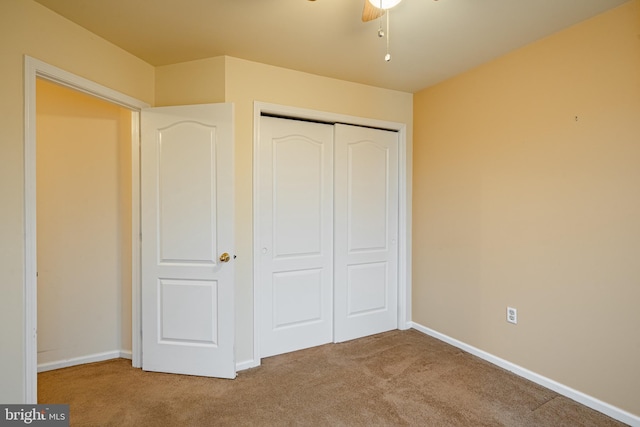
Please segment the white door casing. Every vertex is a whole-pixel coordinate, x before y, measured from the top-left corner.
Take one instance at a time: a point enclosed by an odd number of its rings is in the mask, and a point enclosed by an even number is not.
[[[266,117],[262,117],[259,147],[259,195],[258,220],[262,231],[259,236],[260,266],[261,320],[260,324],[261,358],[332,342],[332,289],[333,271],[332,267],[333,187],[332,167],[333,149],[333,129],[331,125]]]
[[[132,367],[140,367],[140,360],[139,283],[139,195],[139,164],[138,160],[139,150],[139,135],[138,118],[140,109],[148,107],[146,103],[36,59],[25,55],[24,60],[24,113],[25,121],[24,144],[25,148],[24,159],[24,180],[25,202],[24,216],[25,234],[24,297],[25,301],[24,320],[24,346],[25,358],[23,367],[24,389],[24,403],[37,403],[37,291],[36,232],[36,155],[36,78],[42,78],[132,110],[132,148],[131,152],[132,178],[132,339]]]
[[[141,126],[142,139],[141,158],[142,300],[142,366],[144,370],[227,378],[235,378],[234,331],[234,279],[233,174],[233,108],[231,104],[207,104],[186,106],[150,108],[142,111]],[[219,259],[224,252],[230,254],[230,260],[224,263]]]
[[[398,328],[397,308],[398,304],[398,136],[397,132],[346,125],[335,124],[335,256],[334,260],[335,288],[335,343]]]

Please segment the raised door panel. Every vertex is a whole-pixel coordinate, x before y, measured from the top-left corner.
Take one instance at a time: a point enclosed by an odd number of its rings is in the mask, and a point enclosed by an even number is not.
[[[326,149],[321,141],[317,141],[301,135],[288,135],[272,139],[272,186],[273,196],[272,201],[273,223],[273,259],[278,260],[286,260],[292,257],[310,256],[315,257],[322,255],[322,242],[323,208],[327,203],[323,198],[323,159]]]
[[[388,293],[390,284],[388,278],[388,262],[375,262],[355,264],[347,266],[347,276],[345,281],[347,288],[347,317],[360,316],[388,310]]]
[[[279,330],[322,321],[323,313],[323,274],[322,269],[302,270],[273,273],[273,294],[272,298],[273,316],[273,330]]]
[[[366,252],[386,250],[389,244],[388,240],[389,236],[388,230],[390,198],[389,186],[389,148],[378,144],[373,141],[352,142],[346,146],[347,153],[346,170],[339,173],[340,176],[346,177],[347,208],[348,253],[353,254],[360,252]]]
[[[174,124],[157,131],[159,155],[157,168],[158,176],[159,255],[161,263],[197,263],[214,264],[217,251],[216,220],[216,128],[195,122],[188,121]]]
[[[217,308],[219,303],[218,298],[218,282],[213,280],[182,280],[160,279],[158,292],[159,342],[167,344],[197,344],[205,346],[218,346],[218,339]]]

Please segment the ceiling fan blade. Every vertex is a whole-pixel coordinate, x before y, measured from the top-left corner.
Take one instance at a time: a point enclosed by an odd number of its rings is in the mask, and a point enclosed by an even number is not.
[[[362,17],[362,21],[367,22],[378,18],[384,14],[385,10],[374,7],[368,0],[364,0],[364,5]]]

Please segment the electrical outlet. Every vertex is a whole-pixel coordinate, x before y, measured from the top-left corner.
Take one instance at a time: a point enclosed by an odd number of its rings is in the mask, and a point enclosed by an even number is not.
[[[514,324],[517,324],[517,308],[507,307],[506,314],[506,318],[507,322]]]

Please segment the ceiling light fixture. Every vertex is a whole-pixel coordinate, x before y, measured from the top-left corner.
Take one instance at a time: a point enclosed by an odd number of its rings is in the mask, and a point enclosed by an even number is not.
[[[399,4],[402,0],[368,0],[370,4],[377,8],[387,10],[392,8]]]
[[[383,59],[388,63],[391,59],[389,44],[389,31],[390,33],[389,23],[390,9],[398,5],[403,0],[364,0],[364,7],[362,15],[362,21],[365,22],[371,21],[380,17],[380,22],[377,34],[379,38],[386,38],[386,53]],[[386,15],[386,32],[383,26],[383,16]]]
[[[398,5],[402,0],[368,0],[370,4],[377,8],[381,10],[386,11],[386,33],[382,28],[382,23],[381,21],[380,26],[378,32],[378,37],[386,37],[386,53],[383,59],[387,62],[391,61],[391,56],[389,47],[390,31],[389,23],[390,9]],[[382,21],[382,16],[381,14],[380,19]]]
[[[362,22],[368,22],[380,18],[380,22],[377,34],[379,38],[386,38],[386,53],[384,59],[388,63],[391,59],[389,44],[389,23],[390,9],[398,5],[403,0],[364,0],[364,6],[362,16]],[[386,14],[386,32],[383,26],[383,21],[382,17]]]

